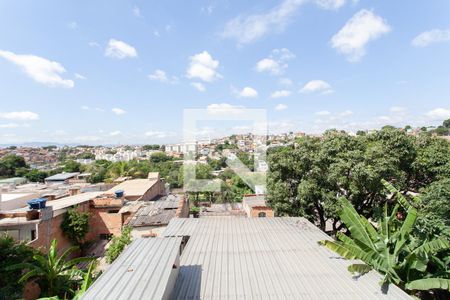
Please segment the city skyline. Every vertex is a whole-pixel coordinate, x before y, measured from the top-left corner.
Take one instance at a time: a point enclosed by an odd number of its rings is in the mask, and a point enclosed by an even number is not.
[[[55,142],[75,144],[162,144],[182,141],[183,109],[199,108],[230,113],[239,108],[267,109],[269,131],[273,133],[296,131],[318,133],[330,128],[352,131],[379,128],[384,125],[405,126],[438,125],[450,116],[449,97],[450,3],[442,0],[429,3],[394,3],[390,1],[302,0],[279,0],[266,2],[202,1],[194,4],[172,1],[167,2],[127,1],[112,4],[108,1],[74,2],[42,1],[0,2],[0,144],[35,142]],[[248,124],[232,123],[225,125],[204,124],[205,135],[248,132]]]

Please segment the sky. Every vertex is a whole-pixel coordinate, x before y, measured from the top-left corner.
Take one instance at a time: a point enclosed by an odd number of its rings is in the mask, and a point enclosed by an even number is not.
[[[155,0],[115,1],[0,0],[0,144],[35,142],[50,142],[82,144],[139,144],[180,142],[183,138],[183,110],[192,108],[232,115],[236,109],[265,109],[270,133],[291,132],[321,133],[330,127],[354,132],[359,129],[376,129],[384,125],[405,126],[439,125],[444,119],[450,118],[450,0],[412,1],[335,0],[159,1]],[[208,136],[247,132],[251,124],[229,121],[226,126],[217,121],[199,125],[199,131]]]

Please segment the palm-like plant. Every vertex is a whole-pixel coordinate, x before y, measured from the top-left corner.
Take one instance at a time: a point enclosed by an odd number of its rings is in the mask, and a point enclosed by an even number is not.
[[[394,283],[408,290],[450,289],[450,272],[446,268],[446,263],[433,256],[438,252],[449,249],[449,242],[443,238],[437,238],[430,240],[420,241],[412,235],[417,217],[417,209],[411,205],[403,195],[387,182],[383,182],[387,189],[391,191],[396,197],[398,202],[390,213],[388,213],[387,203],[384,207],[384,213],[378,225],[374,226],[364,217],[358,214],[349,201],[343,198],[339,199],[342,206],[340,214],[341,221],[346,225],[351,235],[347,236],[341,233],[337,235],[338,241],[321,241],[320,243],[347,259],[360,259],[363,263],[354,263],[348,267],[350,272],[363,275],[373,269],[384,275],[382,282],[383,285]],[[408,213],[404,221],[399,221],[397,217],[401,205]],[[433,275],[429,270],[430,263],[441,267],[441,273]]]
[[[75,246],[68,249],[59,257],[57,253],[57,241],[53,240],[47,255],[40,253],[33,255],[33,263],[22,263],[9,267],[12,269],[26,269],[29,271],[20,278],[19,282],[26,282],[31,278],[35,278],[39,280],[41,287],[45,287],[43,294],[47,296],[51,296],[64,295],[68,293],[73,294],[72,287],[78,283],[82,279],[83,273],[75,266],[79,263],[92,260],[91,258],[82,257],[68,260],[68,256],[78,249]]]

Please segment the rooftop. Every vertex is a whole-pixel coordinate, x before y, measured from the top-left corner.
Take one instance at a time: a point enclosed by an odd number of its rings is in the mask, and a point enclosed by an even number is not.
[[[251,196],[244,196],[243,198],[243,202],[245,202],[248,206],[252,207],[259,206],[267,206],[265,198],[265,195],[253,195]]]
[[[79,172],[73,172],[71,173],[62,173],[56,174],[52,176],[45,178],[45,181],[64,181],[71,178],[76,176],[80,174]]]
[[[179,253],[182,238],[152,238],[138,239],[134,240],[107,270],[99,277],[82,297],[83,300],[94,299],[163,299],[166,293],[167,285],[174,264]]]
[[[108,190],[107,193],[111,193],[111,194],[118,190],[123,190],[126,197],[127,196],[141,196],[145,194],[158,180],[148,179],[134,179],[132,180],[128,180],[121,183]]]
[[[343,259],[326,248],[318,245],[318,241],[331,238],[304,218],[245,218],[214,217],[194,219],[172,219],[163,236],[191,236],[181,256],[180,272],[173,292],[172,299],[323,299],[409,299],[411,298],[398,287],[391,285],[387,294],[383,294],[379,285],[381,275],[373,271],[355,280],[346,268],[351,262]]]
[[[178,207],[180,199],[180,195],[169,195],[160,198],[156,201],[152,201],[136,204],[140,206],[139,207],[135,214],[128,224],[135,227],[144,226],[167,225],[171,219],[176,216],[176,211]]]

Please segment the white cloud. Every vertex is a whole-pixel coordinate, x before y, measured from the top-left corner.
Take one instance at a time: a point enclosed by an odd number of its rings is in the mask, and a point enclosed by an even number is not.
[[[161,36],[159,31],[158,30],[154,30],[153,33],[154,36],[159,37]]]
[[[292,81],[290,78],[280,78],[278,81],[279,84],[284,86],[288,86],[292,85],[293,82]]]
[[[284,110],[288,108],[288,106],[284,104],[278,104],[275,108],[275,110],[280,111]]]
[[[96,136],[77,136],[73,138],[74,141],[79,142],[95,142],[101,140],[100,137]]]
[[[88,79],[86,77],[78,73],[73,74],[75,75],[75,78],[82,80]]]
[[[246,98],[254,98],[258,96],[258,93],[254,88],[250,87],[244,87],[243,89],[237,92],[237,96],[239,97]]]
[[[90,110],[90,107],[86,106],[81,106],[81,109],[84,110]]]
[[[205,92],[206,90],[205,86],[200,82],[192,82],[191,84],[190,82],[191,86],[192,86],[197,89],[197,90],[201,92]]]
[[[176,134],[172,132],[154,131],[149,131],[145,133],[146,136],[156,138],[163,138],[175,136]]]
[[[120,131],[113,131],[108,134],[111,136],[117,136],[122,134],[122,132]]]
[[[450,118],[450,109],[441,108],[437,108],[429,111],[425,114],[426,116],[427,117],[434,120],[441,120],[445,119]]]
[[[105,50],[105,55],[109,57],[116,58],[120,59],[137,57],[137,53],[136,49],[132,46],[122,41],[114,39],[110,39],[107,47]]]
[[[191,57],[190,58],[190,64],[187,70],[187,75],[186,73],[187,78],[197,78],[206,82],[211,82],[216,79],[222,77],[217,71],[219,64],[219,60],[214,60],[210,54],[206,51],[202,52],[197,54]]]
[[[0,50],[0,56],[13,63],[20,67],[25,73],[35,81],[51,87],[55,87],[74,88],[74,81],[61,78],[60,75],[66,72],[65,68],[61,64],[57,62],[51,61],[41,57],[33,55],[19,55],[12,52]]]
[[[134,6],[132,11],[134,16],[138,17],[142,17],[141,12],[138,6]]]
[[[273,98],[278,98],[287,97],[291,95],[291,91],[287,90],[278,90],[274,92],[273,92],[270,97]]]
[[[353,112],[351,110],[348,110],[344,111],[338,114],[340,115],[338,116],[345,117],[353,115]]]
[[[0,124],[0,128],[15,128],[20,127],[20,125],[16,123],[7,123],[5,124]]]
[[[89,42],[88,44],[90,47],[99,48],[100,46],[97,42],[91,41],[93,42]]]
[[[207,109],[210,114],[239,114],[244,112],[245,108],[244,106],[236,106],[226,103],[221,103],[219,104],[211,104],[207,106]]]
[[[162,82],[167,82],[168,80],[167,76],[165,71],[158,69],[156,70],[155,70],[153,74],[148,75],[148,77],[150,80],[154,80]]]
[[[306,1],[304,0],[283,0],[281,4],[264,13],[244,16],[239,16],[227,22],[222,33],[222,38],[229,38],[237,40],[238,44],[247,44],[255,41],[267,34],[274,32],[282,32],[284,29],[295,14],[298,8]]]
[[[19,111],[17,112],[0,112],[0,119],[12,120],[19,121],[26,121],[37,120],[39,119],[39,115],[36,113],[28,111]]]
[[[315,3],[320,7],[326,9],[332,9],[334,10],[339,8],[345,4],[346,2],[346,0],[315,0]]]
[[[389,108],[389,111],[393,113],[401,114],[406,113],[407,109],[406,107],[398,106],[393,106]]]
[[[257,62],[255,69],[259,72],[268,72],[274,75],[279,75],[283,73],[286,68],[287,70],[288,64],[285,62],[294,58],[296,56],[286,48],[282,48],[280,49],[274,49],[270,55],[266,58],[262,59]]]
[[[427,31],[420,34],[413,39],[412,44],[413,46],[418,47],[425,47],[431,45],[429,44],[444,42],[450,42],[450,29],[432,29],[434,30]]]
[[[126,111],[120,108],[112,108],[112,112],[117,115],[122,115],[126,113]]]
[[[316,115],[321,116],[326,116],[332,114],[328,111],[319,111],[315,113]]]
[[[341,53],[347,56],[347,59],[351,62],[357,62],[366,54],[366,46],[369,42],[377,39],[381,36],[391,31],[389,24],[384,19],[370,11],[363,9],[356,13],[344,26],[339,32],[332,37],[331,42],[331,46],[336,49]]]
[[[213,7],[212,5],[208,5],[208,6],[201,7],[201,11],[204,13],[208,14],[206,15],[211,15],[213,12]]]
[[[328,94],[333,92],[333,90],[330,84],[322,80],[312,80],[308,82],[307,82],[300,91],[300,93],[310,93],[319,92],[322,94]]]
[[[78,29],[78,25],[77,22],[70,22],[68,25],[68,27],[72,30],[76,30]]]
[[[257,62],[256,69],[259,72],[269,72],[273,74],[277,74],[281,73],[281,69],[282,69],[278,62],[273,59],[269,58],[265,58]]]

